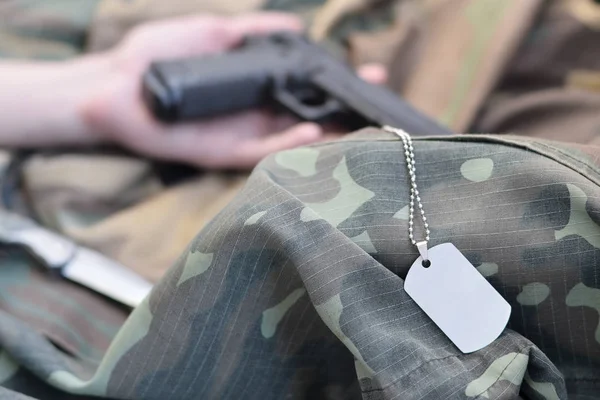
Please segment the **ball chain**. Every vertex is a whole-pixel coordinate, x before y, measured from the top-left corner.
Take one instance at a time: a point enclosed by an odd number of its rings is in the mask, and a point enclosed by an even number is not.
[[[419,193],[416,181],[416,174],[414,150],[412,142],[412,139],[408,133],[402,130],[385,125],[384,130],[395,134],[400,137],[403,143],[407,167],[411,186],[410,193],[409,216],[409,237],[413,245],[417,245],[417,241],[414,238],[413,228],[414,224],[414,212],[415,200],[420,213],[425,231],[425,237],[424,241],[428,243],[430,239],[430,232],[429,227],[421,199]]]

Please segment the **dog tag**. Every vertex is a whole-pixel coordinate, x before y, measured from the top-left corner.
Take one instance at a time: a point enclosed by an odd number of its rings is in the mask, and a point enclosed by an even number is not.
[[[460,350],[464,353],[470,353],[481,349],[493,342],[505,329],[511,313],[511,307],[506,301],[463,255],[452,243],[445,243],[428,249],[428,258],[431,264],[426,268],[423,264],[423,258],[419,257],[412,265],[405,280],[405,291]]]

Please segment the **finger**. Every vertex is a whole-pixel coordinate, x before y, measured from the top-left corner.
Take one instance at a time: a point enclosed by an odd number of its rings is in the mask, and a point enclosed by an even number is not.
[[[214,168],[236,166],[232,162],[232,156],[241,142],[257,140],[272,128],[271,127],[275,120],[266,113],[259,111],[247,111],[225,117],[221,117],[206,121],[194,123],[181,123],[173,125],[158,124],[147,115],[140,115],[138,123],[145,126],[146,140],[142,138],[136,138],[129,145],[138,147],[140,151],[157,158],[188,163],[195,165]]]
[[[264,34],[277,31],[291,31],[300,32],[303,28],[303,24],[300,18],[292,14],[276,12],[259,12],[239,16],[226,18],[226,17],[213,18],[208,26],[202,27],[205,23],[203,18],[199,17],[198,22],[191,20],[189,22],[188,32],[192,32],[195,30],[203,30],[196,36],[205,39],[197,42],[198,48],[191,47],[186,50],[193,52],[221,51],[231,48],[239,44],[246,36]]]
[[[236,45],[247,35],[283,30],[302,31],[302,21],[294,15],[274,12],[261,12],[237,17],[226,17],[214,15],[198,15],[177,17],[164,20],[147,23],[137,28],[131,36],[123,43],[136,53],[135,57],[141,58],[144,63],[150,62],[157,54],[163,59],[179,58],[198,54],[219,52],[230,48]]]
[[[267,135],[272,134],[275,132],[282,132],[287,130],[297,124],[301,122],[297,117],[287,113],[274,114],[268,113],[271,118],[270,125],[271,129],[264,131],[263,135]]]
[[[276,152],[301,146],[313,143],[319,141],[323,134],[322,128],[315,123],[305,122],[296,125],[281,133],[272,135],[265,137],[260,140],[250,141],[241,144],[235,155],[236,163],[237,167],[243,167],[254,166],[261,160],[268,155]]]
[[[217,116],[194,123],[193,126],[199,131],[206,132],[210,134],[218,134],[224,137],[223,133],[241,140],[260,137],[269,135],[275,132],[282,132],[293,126],[299,122],[297,118],[287,113],[275,113],[268,107],[263,109],[252,109],[229,114],[225,116]],[[180,123],[179,126],[185,126]]]
[[[214,122],[180,125],[171,128],[167,131],[153,132],[153,140],[138,141],[137,145],[142,147],[140,151],[159,158],[189,163],[195,165],[214,168],[231,167],[253,167],[264,157],[274,152],[307,144],[317,141],[322,133],[322,129],[318,125],[311,123],[304,123],[293,126],[282,133],[268,136],[264,136],[267,131],[272,132],[271,126],[283,126],[277,119],[270,116],[266,113],[258,111],[252,111],[234,115],[226,118],[216,119]]]
[[[244,152],[239,150],[247,143],[257,143],[262,141],[268,133],[275,132],[277,128],[288,128],[292,125],[290,119],[284,116],[273,116],[269,113],[259,110],[254,110],[237,113],[226,117],[221,117],[194,123],[182,123],[168,126],[157,123],[144,111],[128,118],[135,118],[136,126],[145,126],[143,137],[129,137],[126,144],[130,147],[135,147],[141,152],[157,158],[187,163],[204,167],[218,168],[227,167],[252,167],[266,154],[255,157],[246,157]]]
[[[289,31],[301,32],[304,28],[302,20],[297,16],[292,14],[277,12],[260,12],[234,17],[231,24],[228,25],[228,29],[231,35],[231,39],[238,40],[247,35],[259,35],[282,30]]]
[[[335,131],[337,132],[328,132],[323,135],[320,141],[321,142],[328,142],[337,140],[344,137],[346,133],[339,131]]]
[[[382,64],[366,64],[359,67],[357,71],[358,75],[363,79],[368,82],[379,85],[383,85],[387,82],[388,76],[386,69]]]

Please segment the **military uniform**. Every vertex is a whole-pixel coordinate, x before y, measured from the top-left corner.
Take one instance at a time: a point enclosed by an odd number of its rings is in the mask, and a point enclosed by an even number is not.
[[[384,61],[391,69],[393,87],[424,112],[458,131],[513,131],[521,136],[472,135],[414,140],[421,195],[431,228],[431,245],[452,242],[513,307],[508,329],[492,345],[472,354],[461,354],[406,294],[403,281],[418,253],[407,238],[409,189],[401,142],[393,135],[370,128],[339,141],[279,153],[264,160],[248,178],[206,175],[175,187],[165,187],[145,161],[114,155],[117,167],[107,171],[107,156],[77,154],[37,155],[25,161],[22,177],[30,208],[40,221],[112,256],[158,283],[150,296],[125,319],[127,311],[85,289],[48,276],[18,250],[6,250],[0,276],[0,398],[70,399],[92,397],[135,399],[239,398],[410,399],[591,399],[600,398],[600,228],[598,194],[600,179],[593,71],[599,67],[593,55],[575,58],[570,43],[594,43],[597,27],[593,2],[488,1],[363,3],[349,8],[319,8],[320,4],[277,1],[251,6],[290,10],[323,24],[311,32],[327,36],[326,45],[339,52],[341,39],[350,39],[350,58],[357,61]],[[86,15],[95,35],[77,49],[105,48],[143,18],[157,18],[150,1],[127,2],[108,1]],[[67,182],[48,172],[89,161],[99,164],[87,174],[103,172],[100,188],[84,185],[89,177],[84,171]],[[211,215],[202,214],[199,182],[213,182]],[[162,219],[149,221],[148,235],[130,235],[131,226],[159,213]],[[115,17],[106,34],[94,23],[111,14]],[[369,39],[396,51],[374,51]],[[219,201],[230,203],[216,218]],[[227,192],[226,202],[216,193]]]

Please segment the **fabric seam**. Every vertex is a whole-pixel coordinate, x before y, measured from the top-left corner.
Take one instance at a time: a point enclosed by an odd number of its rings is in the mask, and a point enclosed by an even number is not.
[[[472,397],[475,397],[475,399],[480,399],[482,395],[488,391],[495,385],[499,382],[503,375],[505,371],[509,368],[519,355],[523,354],[522,352],[518,352],[505,367],[501,372],[496,380],[492,383],[484,390],[480,393]],[[529,357],[528,355],[528,359],[529,361]]]
[[[372,389],[364,391],[361,390],[362,393],[369,393],[383,391],[389,387],[396,384],[399,381],[407,377],[412,374],[418,370],[423,368],[432,363],[442,361],[453,358],[459,359],[463,356],[468,356],[468,354],[456,354],[452,355],[439,358],[436,358],[425,361],[416,367],[394,380],[379,388]],[[521,347],[517,349],[518,354],[523,354],[523,351],[533,347],[529,344],[527,346]],[[368,359],[364,361],[368,364]],[[510,362],[514,361],[514,359]],[[374,374],[377,375],[377,373]]]
[[[600,175],[600,169],[597,169],[595,165],[591,165],[586,162],[583,160],[579,160],[567,153],[566,153],[561,149],[542,142],[538,142],[540,143],[536,143],[536,144],[547,148],[555,151],[559,153],[576,163],[581,164],[589,168],[594,172],[599,175]]]
[[[509,139],[496,137],[489,135],[482,135],[470,134],[468,135],[462,135],[443,137],[437,137],[433,136],[425,137],[413,137],[413,141],[419,141],[460,142],[462,141],[476,143],[490,143],[507,147],[519,148],[522,151],[530,151],[566,167],[582,176],[596,185],[600,187],[600,170],[595,166],[590,164],[583,160],[578,160],[558,148],[543,142],[533,142],[530,144],[520,138]],[[306,147],[319,148],[348,143],[398,142],[394,135],[387,138],[372,138],[374,139],[363,138],[354,140],[344,140],[332,142],[315,144]],[[573,163],[578,163],[590,169],[597,176],[593,176],[581,170],[577,165],[573,165]],[[552,150],[556,151],[570,160],[562,160],[547,153]],[[378,133],[386,132],[379,130]]]

